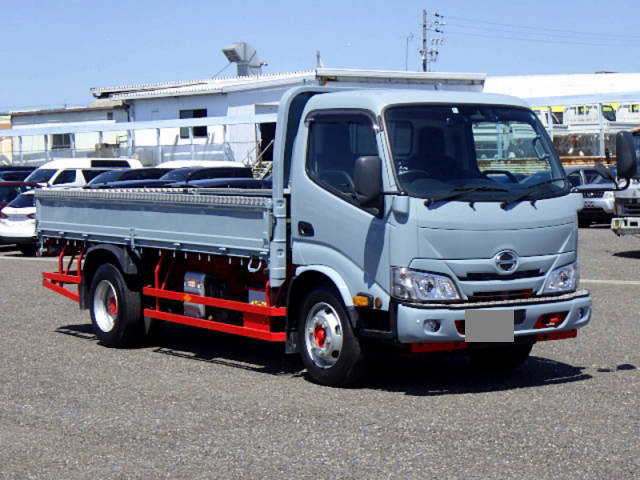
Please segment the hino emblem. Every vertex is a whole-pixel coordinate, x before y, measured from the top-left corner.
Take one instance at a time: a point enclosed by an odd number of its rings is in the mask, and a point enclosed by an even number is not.
[[[519,263],[518,257],[516,253],[512,251],[505,250],[498,253],[494,258],[496,265],[498,269],[499,273],[510,273],[514,272],[517,268]]]

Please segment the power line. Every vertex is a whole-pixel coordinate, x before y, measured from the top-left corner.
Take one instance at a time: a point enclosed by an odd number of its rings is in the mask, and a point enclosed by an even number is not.
[[[544,36],[540,37],[523,37],[484,33],[473,33],[463,30],[458,30],[455,28],[447,30],[452,34],[493,39],[502,39],[514,41],[518,41],[538,43],[543,43],[561,45],[578,45],[585,46],[608,47],[626,47],[631,46],[626,43],[598,42],[598,43],[582,41],[571,41],[559,39],[552,39]]]
[[[464,22],[476,25],[481,24],[502,26],[512,29],[526,29],[538,31],[555,32],[561,32],[556,34],[561,36],[574,35],[586,36],[592,38],[593,38],[597,35],[593,32],[570,30],[545,27],[531,25],[513,24],[488,21],[473,19],[468,19],[463,17],[447,15],[448,19],[458,20]],[[628,34],[612,34],[607,31],[606,36],[607,39],[618,38],[621,40],[640,40],[640,35]]]

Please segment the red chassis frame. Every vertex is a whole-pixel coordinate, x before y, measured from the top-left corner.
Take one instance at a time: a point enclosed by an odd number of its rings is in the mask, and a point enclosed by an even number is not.
[[[181,292],[166,289],[167,277],[161,284],[160,279],[160,271],[168,252],[163,252],[154,270],[154,286],[143,286],[142,292],[144,296],[156,298],[155,308],[145,308],[142,313],[147,317],[182,324],[273,342],[283,342],[287,339],[284,331],[272,331],[273,324],[272,319],[286,317],[287,311],[285,307],[277,307],[270,304],[270,287],[267,281],[265,289],[265,304],[256,304],[202,296]],[[67,284],[78,286],[82,280],[82,262],[85,250],[69,249],[65,246],[58,256],[58,272],[43,272],[43,286],[77,302],[81,299],[79,293],[67,288]],[[243,313],[243,320],[242,325],[237,325],[206,319],[165,312],[160,309],[160,299],[167,299],[238,311]],[[70,252],[70,258],[65,268],[64,258]],[[74,260],[76,264],[75,270],[71,270]],[[168,277],[171,265],[166,276]]]

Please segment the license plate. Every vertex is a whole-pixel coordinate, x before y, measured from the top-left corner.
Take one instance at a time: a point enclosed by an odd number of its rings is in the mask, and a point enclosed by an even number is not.
[[[595,206],[594,205],[593,201],[589,200],[584,200],[584,207],[590,208]]]
[[[465,313],[465,342],[514,342],[514,325],[516,322],[516,312],[512,310],[467,310]]]

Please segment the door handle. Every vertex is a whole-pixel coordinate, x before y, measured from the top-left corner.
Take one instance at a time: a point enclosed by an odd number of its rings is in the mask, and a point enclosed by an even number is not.
[[[313,237],[315,232],[312,224],[302,221],[298,223],[298,232],[300,236]]]

